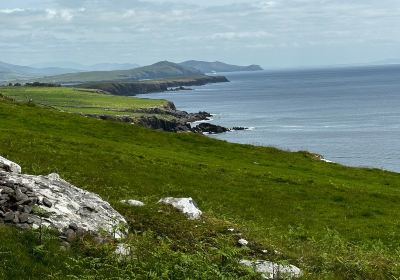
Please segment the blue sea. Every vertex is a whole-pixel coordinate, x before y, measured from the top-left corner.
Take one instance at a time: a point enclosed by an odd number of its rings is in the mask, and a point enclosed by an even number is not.
[[[162,98],[174,102],[178,109],[190,112],[206,111],[214,114],[213,123],[228,127],[238,126],[249,127],[251,130],[230,132],[211,136],[232,142],[276,147],[291,151],[306,150],[320,154],[328,160],[352,166],[360,166],[375,167],[400,172],[400,66],[387,66],[351,67],[304,70],[291,70],[223,73],[231,82],[196,87],[191,91],[185,91],[157,93],[141,96],[147,98]]]

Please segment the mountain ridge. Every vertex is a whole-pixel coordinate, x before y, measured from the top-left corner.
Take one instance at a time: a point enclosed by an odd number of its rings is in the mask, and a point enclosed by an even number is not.
[[[252,65],[244,66],[233,65],[218,61],[213,62],[201,61],[193,60],[190,60],[179,63],[179,64],[183,66],[193,68],[203,72],[203,73],[222,72],[227,72],[248,71],[259,71],[264,69],[261,66],[253,64]]]

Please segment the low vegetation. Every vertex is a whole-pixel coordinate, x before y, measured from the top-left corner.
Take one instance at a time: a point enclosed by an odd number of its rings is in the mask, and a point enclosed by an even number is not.
[[[0,99],[0,155],[21,164],[25,173],[42,174],[56,172],[73,184],[97,193],[109,202],[128,219],[131,232],[127,241],[133,253],[127,258],[117,258],[112,254],[116,244],[99,244],[87,237],[78,241],[68,250],[62,250],[56,234],[47,231],[41,241],[36,232],[25,232],[6,226],[0,226],[0,278],[12,279],[260,279],[248,269],[236,264],[242,258],[265,259],[282,262],[290,262],[305,271],[304,279],[400,279],[399,245],[400,237],[400,175],[376,169],[352,168],[320,161],[315,155],[305,152],[291,153],[272,148],[233,144],[190,133],[177,134],[153,131],[124,123],[98,120],[39,107],[31,103],[26,104]],[[188,221],[170,208],[157,204],[158,199],[166,196],[193,197],[205,214],[204,221]],[[81,91],[75,89],[53,88],[64,91],[52,104],[38,103],[73,111],[63,101],[70,98],[80,106],[88,101],[79,98]],[[18,99],[40,98],[45,102],[52,99],[53,94],[36,92],[37,96],[13,94],[6,88],[0,90],[3,95]],[[137,99],[101,96],[98,103],[108,108],[109,103],[126,108],[125,102]],[[238,236],[227,231],[227,227],[235,227],[250,243],[249,248],[239,248],[236,244]],[[122,198],[144,200],[146,207],[134,208],[118,203]]]
[[[133,117],[139,115],[133,112],[136,109],[159,107],[165,106],[167,102],[163,100],[139,99],[141,98],[114,96],[103,92],[90,89],[83,89],[60,87],[30,87],[32,86],[18,87],[0,87],[0,94],[6,97],[11,98],[19,102],[28,102],[55,109],[67,112],[84,114],[107,115],[121,115]]]

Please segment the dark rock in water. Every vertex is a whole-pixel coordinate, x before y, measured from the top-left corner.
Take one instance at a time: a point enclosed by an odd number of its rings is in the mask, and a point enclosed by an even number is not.
[[[209,133],[213,134],[222,133],[229,131],[227,128],[221,126],[208,123],[202,123],[193,128],[192,129],[193,132],[202,133]]]
[[[192,90],[194,89],[183,87],[185,86],[178,86],[180,87],[170,88],[169,87],[168,91],[177,91],[188,90]]]
[[[52,206],[52,202],[46,198],[43,198],[43,205],[44,205],[49,208],[53,207]]]
[[[235,131],[239,131],[248,129],[249,128],[241,127],[233,127],[232,130]]]

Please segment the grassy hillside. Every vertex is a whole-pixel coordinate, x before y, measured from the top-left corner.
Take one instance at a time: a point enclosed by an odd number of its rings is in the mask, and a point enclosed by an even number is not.
[[[174,77],[182,77],[197,76],[203,73],[195,69],[183,67],[183,66],[167,61],[163,61],[151,65],[128,70],[100,71],[95,71],[75,73],[66,74],[36,79],[41,82],[62,83],[77,83],[103,81],[132,81],[146,79],[156,79]]]
[[[21,104],[0,100],[0,154],[21,164],[25,173],[42,174],[55,172],[76,185],[99,194],[128,218],[132,230],[128,240],[135,252],[132,258],[119,261],[111,255],[112,245],[97,245],[89,240],[78,241],[70,251],[61,251],[56,237],[48,233],[41,243],[36,233],[19,231],[0,225],[0,278],[9,279],[256,279],[250,272],[235,265],[238,258],[264,258],[293,263],[306,271],[304,279],[398,279],[400,275],[399,247],[400,235],[400,175],[375,169],[350,168],[317,160],[313,155],[304,152],[290,153],[271,148],[233,144],[193,134],[177,134],[158,132],[122,123],[96,120],[46,109],[29,104]],[[163,196],[193,197],[205,214],[204,222],[187,221],[170,209],[155,203]],[[250,242],[251,250],[236,248],[234,236],[227,234],[225,230],[228,225],[239,229]],[[130,208],[119,204],[120,199],[141,199],[148,205],[143,208]],[[269,254],[262,256],[258,249],[267,249]]]
[[[0,94],[13,99],[19,102],[31,102],[42,106],[54,108],[62,111],[74,113],[90,114],[103,115],[101,114],[114,115],[135,116],[132,110],[140,108],[161,107],[167,104],[167,101],[160,100],[142,99],[130,97],[113,96],[109,94],[96,92],[95,90],[58,87],[53,87],[49,88],[43,87],[0,87]]]

